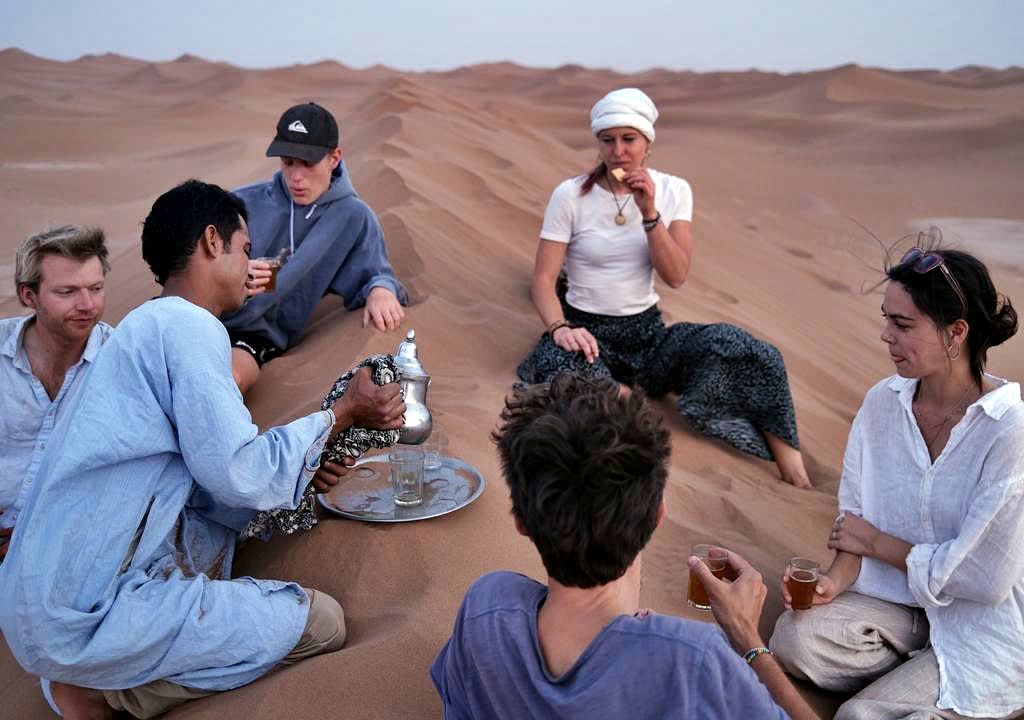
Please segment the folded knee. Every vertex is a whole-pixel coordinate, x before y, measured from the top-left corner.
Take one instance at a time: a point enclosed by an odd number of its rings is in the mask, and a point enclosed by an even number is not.
[[[343,647],[346,637],[346,626],[344,613],[339,603],[330,595],[321,591],[306,589],[310,604],[306,627],[297,649],[300,656],[304,656],[337,651]]]
[[[880,716],[885,714],[884,709],[877,708],[877,703],[870,700],[860,700],[853,698],[844,703],[840,706],[833,720],[863,720]]]
[[[825,613],[813,610],[797,612],[790,609],[780,616],[769,642],[769,647],[787,672],[797,678],[810,681],[821,688],[838,691],[849,691],[860,688],[863,684],[859,679],[850,677],[841,657],[836,653],[840,649],[831,636],[832,628],[829,618],[821,616]]]
[[[800,679],[810,680],[821,686],[828,685],[832,669],[828,642],[821,634],[819,625],[812,611],[797,612],[789,609],[780,616],[769,642],[769,647],[789,674]]]
[[[807,637],[806,629],[801,629],[798,614],[790,609],[779,616],[774,630],[769,640],[769,647],[776,656],[779,661],[790,674],[803,679],[807,677],[802,669],[806,664],[806,657],[810,652],[810,644]]]
[[[324,652],[333,652],[342,648],[346,639],[346,623],[343,609],[337,601],[329,595],[322,593],[326,607],[321,610],[325,616],[323,622],[326,631],[325,636],[325,647]]]

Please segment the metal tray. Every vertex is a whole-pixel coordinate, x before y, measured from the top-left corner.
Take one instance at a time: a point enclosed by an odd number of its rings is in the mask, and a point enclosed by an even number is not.
[[[317,495],[320,506],[333,513],[348,518],[372,522],[408,522],[436,517],[455,511],[470,504],[482,494],[485,486],[484,477],[477,469],[458,458],[443,456],[440,469],[425,470],[423,503],[412,507],[399,507],[394,505],[388,456],[384,453],[360,458],[345,477],[329,492]]]

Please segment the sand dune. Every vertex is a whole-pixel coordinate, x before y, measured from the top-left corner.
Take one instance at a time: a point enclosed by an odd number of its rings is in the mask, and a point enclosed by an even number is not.
[[[913,79],[882,70],[851,66],[844,69],[829,81],[829,97],[839,102],[860,102],[893,103],[936,109],[958,109],[1012,107],[1019,101],[1019,82],[998,88],[954,87]]]
[[[652,166],[686,177],[696,190],[695,269],[681,290],[659,289],[669,319],[735,322],[777,343],[787,360],[804,448],[819,492],[801,492],[777,482],[773,467],[695,435],[662,400],[674,447],[666,518],[644,558],[644,603],[660,611],[698,617],[685,606],[685,547],[699,539],[712,538],[747,555],[768,578],[770,590],[762,629],[767,632],[781,608],[775,579],[795,552],[827,560],[826,533],[832,515],[847,429],[867,387],[892,371],[878,337],[878,296],[861,293],[877,281],[884,245],[931,221],[947,227],[947,238],[989,259],[999,288],[1024,306],[1024,69],[893,72],[852,66],[792,75],[756,72],[702,74],[654,70],[635,76],[571,65],[544,71],[503,62],[434,73],[401,73],[381,66],[357,71],[334,62],[250,71],[189,56],[156,64],[108,54],[60,64],[8,48],[0,59],[0,211],[5,219],[0,251],[0,314],[21,313],[13,294],[13,248],[25,235],[49,223],[93,223],[105,226],[114,253],[106,318],[112,322],[159,291],[139,257],[138,226],[156,195],[191,175],[232,187],[271,175],[276,165],[262,156],[281,110],[294,102],[315,99],[335,111],[354,185],[381,217],[395,268],[417,298],[404,327],[418,330],[423,364],[434,374],[429,401],[455,453],[484,472],[489,488],[470,509],[432,521],[392,528],[327,518],[313,533],[243,549],[237,572],[299,580],[333,593],[345,606],[351,634],[347,650],[282,671],[245,688],[186,706],[173,717],[319,718],[329,714],[355,718],[439,717],[439,707],[425,670],[446,637],[465,587],[483,572],[505,567],[540,576],[541,564],[508,519],[509,506],[488,436],[517,363],[541,334],[527,292],[540,221],[550,192],[561,179],[589,168],[596,154],[589,132],[588,109],[607,90],[628,84],[645,88],[662,110]],[[366,353],[393,350],[401,337],[361,329],[360,318],[330,297],[322,303],[301,345],[270,365],[249,400],[255,418],[264,428],[313,409],[338,375]],[[0,703],[11,718],[49,717],[37,687],[2,649],[0,653]],[[990,368],[1005,377],[1024,378],[1024,340],[1016,338],[990,355]],[[807,691],[828,717],[839,698]]]

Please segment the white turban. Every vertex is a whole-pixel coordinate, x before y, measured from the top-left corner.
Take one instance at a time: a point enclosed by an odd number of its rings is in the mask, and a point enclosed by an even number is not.
[[[617,127],[631,127],[637,129],[652,143],[655,138],[654,124],[659,114],[652,100],[641,90],[634,88],[624,88],[610,92],[595,104],[591,111],[591,129],[595,135],[605,129]]]

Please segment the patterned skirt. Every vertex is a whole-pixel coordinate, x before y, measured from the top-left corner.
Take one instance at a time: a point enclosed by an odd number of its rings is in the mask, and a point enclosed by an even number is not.
[[[574,326],[587,328],[598,342],[600,356],[593,364],[588,364],[581,353],[560,349],[546,332],[516,372],[525,383],[546,382],[562,371],[586,376],[609,377],[621,383],[643,389],[650,397],[678,394],[677,409],[699,431],[763,459],[774,459],[762,433],[770,433],[799,449],[794,409],[783,358],[775,347],[730,324],[678,323],[667,327],[656,304],[638,315],[620,317],[587,313],[563,304],[566,319]]]

